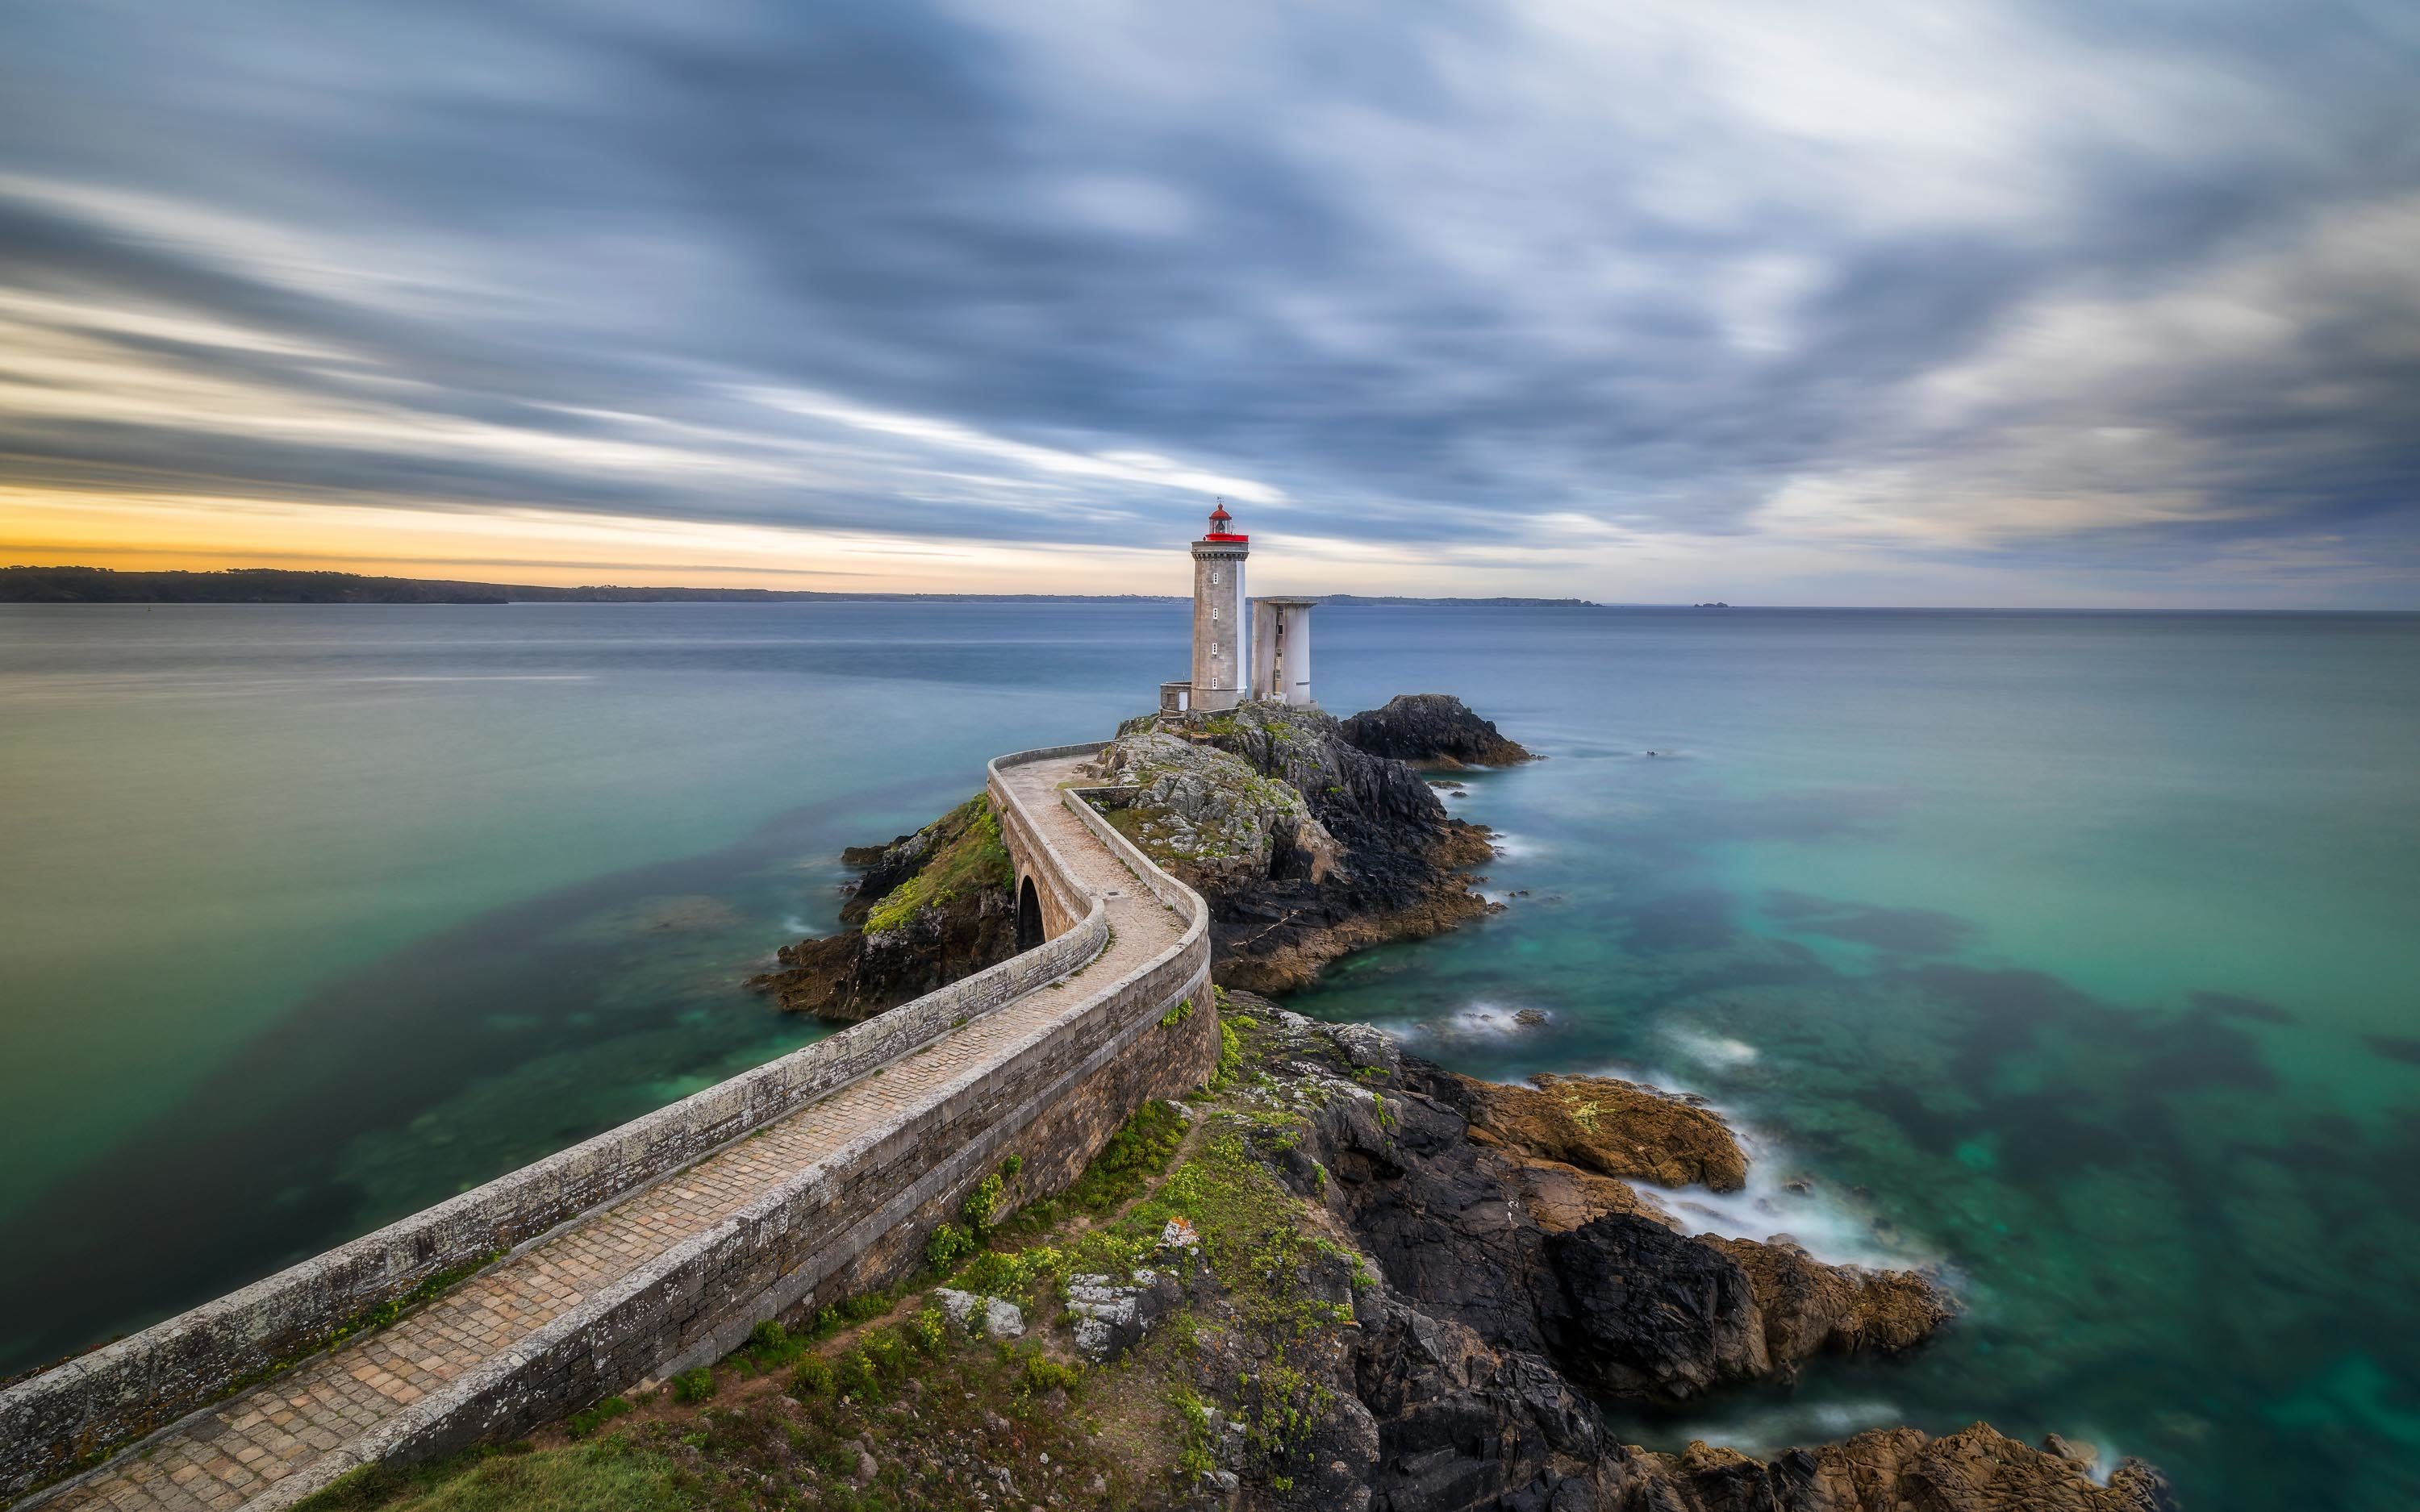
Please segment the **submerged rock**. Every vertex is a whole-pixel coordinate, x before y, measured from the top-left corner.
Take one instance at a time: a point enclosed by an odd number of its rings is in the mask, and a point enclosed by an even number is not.
[[[1440,694],[1408,694],[1396,696],[1381,708],[1353,715],[1341,726],[1344,740],[1363,751],[1427,767],[1455,768],[1466,765],[1505,766],[1539,759],[1523,747],[1499,733],[1494,722],[1481,718],[1455,697]]]

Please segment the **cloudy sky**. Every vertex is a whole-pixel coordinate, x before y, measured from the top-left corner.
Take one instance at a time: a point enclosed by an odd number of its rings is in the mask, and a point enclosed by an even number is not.
[[[508,580],[742,583],[797,587],[1182,592],[1169,555],[1219,495],[1256,537],[1256,589],[1571,594],[1619,601],[2420,607],[2420,7],[2404,0],[1593,0],[1192,5],[1017,0],[866,4],[19,0],[0,12],[0,560],[133,566],[320,565]]]

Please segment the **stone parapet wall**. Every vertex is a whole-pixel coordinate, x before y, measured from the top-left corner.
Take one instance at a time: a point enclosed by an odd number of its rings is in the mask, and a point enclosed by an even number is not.
[[[642,1379],[711,1363],[739,1347],[756,1324],[885,1283],[919,1265],[923,1236],[1010,1153],[1026,1154],[1039,1193],[1069,1181],[1140,1100],[1198,1087],[1217,1064],[1216,1013],[1202,1011],[1165,1029],[1158,1022],[1174,1000],[1209,995],[1208,951],[1197,931],[1160,961],[1072,1001],[1068,1012],[1036,1029],[1015,1050],[920,1103],[830,1163],[808,1171],[527,1339],[514,1358],[402,1415],[363,1458],[415,1458],[527,1432]]]
[[[1135,874],[1187,921],[1175,943],[1118,979],[1068,995],[1064,1011],[1032,1026],[1013,1047],[908,1106],[828,1161],[799,1173],[712,1229],[673,1249],[522,1341],[514,1352],[393,1419],[342,1458],[301,1478],[323,1486],[352,1462],[420,1458],[520,1433],[575,1411],[638,1380],[713,1362],[741,1345],[756,1324],[890,1281],[919,1264],[922,1238],[1011,1152],[1026,1156],[1032,1190],[1045,1193],[1070,1181],[1124,1119],[1145,1098],[1197,1087],[1217,1065],[1217,1014],[1209,1010],[1207,910],[1199,896],[1148,865]],[[998,770],[1018,758],[994,763],[991,787],[1003,816],[1040,857],[1057,857]],[[1074,791],[1060,797],[1095,834],[1132,851]],[[255,1506],[288,1505],[309,1489],[281,1484]],[[1204,1010],[1162,1026],[1169,1007],[1191,997]],[[1024,754],[1029,761],[1091,753],[1098,745]]]
[[[1005,766],[1096,751],[1093,745],[1023,753],[992,763],[989,786],[1021,864],[1078,917],[1072,927],[1019,956],[216,1301],[0,1391],[0,1495],[43,1485],[212,1402],[316,1348],[339,1328],[434,1277],[519,1249],[932,1043],[958,1025],[1045,991],[1063,992],[1068,1002],[985,1066],[777,1187],[707,1233],[667,1250],[497,1358],[483,1361],[346,1449],[276,1485],[254,1505],[282,1505],[367,1458],[427,1452],[544,1422],[650,1375],[721,1356],[762,1319],[818,1299],[820,1288],[898,1272],[916,1253],[901,1234],[948,1206],[1039,1119],[1080,1134],[1083,1150],[1053,1150],[1038,1169],[1072,1175],[1140,1097],[1196,1086],[1216,1059],[1215,1014],[1195,1014],[1180,1035],[1157,1026],[1169,1004],[1208,994],[1207,911],[1197,895],[1157,871],[1072,793],[1061,799],[1187,926],[1173,944],[1113,982],[1061,982],[1109,946],[1109,910],[1080,884],[1000,774]]]

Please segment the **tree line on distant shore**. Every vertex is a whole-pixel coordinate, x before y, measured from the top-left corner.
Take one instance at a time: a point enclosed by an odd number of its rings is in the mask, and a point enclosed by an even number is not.
[[[528,585],[372,576],[333,571],[244,568],[211,571],[121,571],[94,566],[0,566],[0,603],[225,603],[500,605],[518,602],[648,602],[927,601],[1124,603],[1184,602],[1183,595],[882,593],[724,588]],[[1338,605],[1450,604],[1528,607],[1591,607],[1584,599],[1430,598],[1334,594],[1319,601]]]

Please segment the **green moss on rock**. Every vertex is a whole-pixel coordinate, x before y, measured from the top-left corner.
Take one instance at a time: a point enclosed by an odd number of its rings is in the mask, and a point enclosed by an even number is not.
[[[997,812],[986,795],[977,795],[925,828],[932,841],[928,857],[914,874],[892,889],[868,911],[861,932],[870,935],[901,929],[924,911],[985,888],[1009,888],[1015,882],[1014,865],[1003,840]]]

